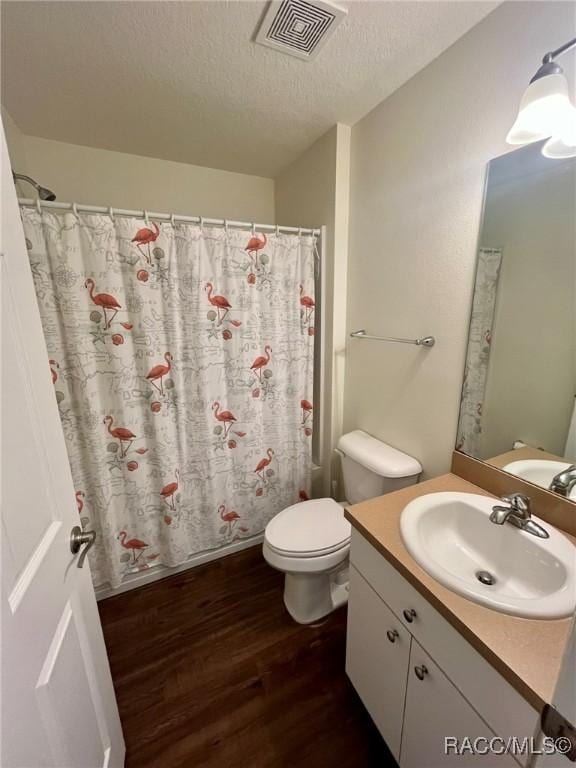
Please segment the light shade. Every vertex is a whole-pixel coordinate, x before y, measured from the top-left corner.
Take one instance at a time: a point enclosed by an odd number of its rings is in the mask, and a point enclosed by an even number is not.
[[[576,157],[576,107],[571,107],[570,113],[565,127],[561,131],[558,135],[554,135],[546,143],[542,149],[542,154],[548,158],[557,159]]]
[[[565,134],[571,119],[572,106],[568,94],[568,86],[565,75],[561,72],[541,77],[530,83],[523,96],[517,118],[506,139],[507,143],[515,145],[529,143],[551,137],[557,137]]]
[[[546,157],[552,159],[563,159],[576,157],[576,145],[570,145],[566,144],[560,139],[549,139],[542,149],[542,154]]]

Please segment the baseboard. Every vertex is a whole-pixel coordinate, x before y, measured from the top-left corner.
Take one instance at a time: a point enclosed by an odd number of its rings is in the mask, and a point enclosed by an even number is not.
[[[173,568],[160,565],[141,573],[136,573],[129,576],[117,587],[103,586],[95,587],[96,599],[101,600],[121,594],[128,591],[176,574],[189,569],[221,558],[233,553],[261,544],[265,535],[261,533],[248,539],[244,539],[216,550],[191,555],[189,559],[183,563]]]

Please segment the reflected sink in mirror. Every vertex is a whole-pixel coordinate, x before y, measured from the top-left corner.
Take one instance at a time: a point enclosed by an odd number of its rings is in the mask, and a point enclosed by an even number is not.
[[[553,478],[559,473],[569,468],[572,464],[569,462],[564,462],[540,459],[527,459],[510,462],[502,467],[503,470],[520,478],[546,489],[549,489]],[[576,487],[574,487],[567,497],[572,500],[576,500]]]
[[[400,521],[402,538],[409,553],[426,572],[443,585],[473,601],[507,614],[528,618],[555,619],[570,616],[576,608],[576,547],[554,527],[532,515],[532,519],[544,527],[549,534],[549,539],[540,539],[507,523],[497,525],[489,520],[493,506],[499,503],[498,499],[481,495],[453,492],[442,492],[420,496],[403,509]]]

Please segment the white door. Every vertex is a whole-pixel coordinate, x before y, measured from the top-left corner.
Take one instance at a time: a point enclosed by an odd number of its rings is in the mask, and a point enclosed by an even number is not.
[[[398,759],[400,751],[400,742],[406,685],[406,679],[409,661],[411,635],[355,568],[350,566],[350,593],[348,607],[347,643],[346,652],[346,672],[392,753]]]
[[[2,738],[0,763],[3,768],[118,768],[123,767],[125,748],[106,652],[87,561],[81,570],[77,567],[79,555],[73,556],[70,549],[71,529],[80,522],[43,336],[9,162],[3,128],[0,132],[2,185],[0,272],[2,312],[2,549]]]
[[[412,641],[400,759],[400,768],[472,768],[477,765],[486,768],[520,768],[510,754],[470,754],[466,746],[466,740],[472,742],[479,737],[485,740],[478,745],[480,752],[487,749],[489,740],[495,735],[462,695],[413,638]],[[465,751],[461,754],[452,749],[454,741],[445,748],[446,737],[459,741]]]

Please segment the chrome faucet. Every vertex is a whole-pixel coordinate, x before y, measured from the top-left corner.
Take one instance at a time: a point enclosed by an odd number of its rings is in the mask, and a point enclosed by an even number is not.
[[[576,465],[570,465],[554,476],[548,489],[568,498],[572,490],[576,484]]]
[[[495,505],[492,509],[490,516],[490,521],[498,525],[502,525],[507,522],[511,523],[520,529],[540,538],[549,538],[549,533],[541,526],[531,519],[530,498],[520,493],[514,493],[510,495],[501,497],[502,501],[506,502],[507,506],[501,505]]]

